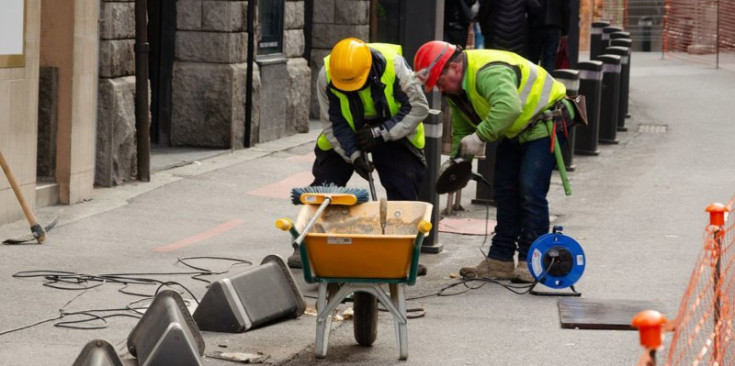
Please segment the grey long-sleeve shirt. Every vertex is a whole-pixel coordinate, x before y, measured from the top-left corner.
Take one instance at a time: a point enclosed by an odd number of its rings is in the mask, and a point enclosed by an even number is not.
[[[413,72],[407,64],[404,58],[397,55],[393,61],[396,77],[394,87],[394,94],[401,105],[399,111],[390,119],[384,123],[385,130],[382,137],[386,141],[395,141],[405,137],[412,133],[423,120],[428,116],[429,110],[428,103],[419,81],[413,76]],[[362,152],[357,149],[354,131],[348,127],[348,123],[340,113],[330,113],[330,103],[337,103],[336,98],[329,98],[328,93],[330,93],[325,69],[323,66],[319,73],[317,81],[317,96],[320,107],[320,118],[323,128],[323,132],[333,147],[346,161],[350,162]]]

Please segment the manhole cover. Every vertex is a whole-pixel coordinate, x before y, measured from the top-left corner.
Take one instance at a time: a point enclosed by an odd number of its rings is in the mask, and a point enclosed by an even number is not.
[[[668,126],[663,124],[641,124],[640,126],[639,124],[638,132],[643,133],[663,133],[667,132],[668,128]]]

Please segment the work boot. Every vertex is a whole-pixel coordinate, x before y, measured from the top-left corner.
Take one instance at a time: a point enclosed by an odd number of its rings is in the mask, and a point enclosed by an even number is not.
[[[524,261],[519,261],[517,266],[515,272],[516,277],[515,282],[526,283],[531,283],[535,282],[535,279],[529,270],[527,261],[523,260]]]
[[[494,259],[487,257],[475,267],[462,267],[459,272],[462,277],[467,278],[485,278],[508,279],[512,279],[516,277],[514,270],[514,261],[503,261]]]
[[[417,270],[417,276],[424,276],[426,275],[428,271],[426,266],[420,263],[418,263]]]
[[[287,264],[290,269],[291,268],[300,269],[303,267],[299,250],[295,249],[292,255],[288,257]]]

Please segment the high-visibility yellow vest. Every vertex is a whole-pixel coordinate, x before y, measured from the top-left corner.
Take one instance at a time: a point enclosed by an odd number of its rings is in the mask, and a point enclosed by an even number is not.
[[[554,105],[556,101],[561,100],[566,94],[566,89],[562,83],[553,79],[547,71],[515,53],[497,50],[467,50],[466,87],[467,95],[475,111],[482,120],[486,117],[490,107],[488,101],[478,93],[476,85],[476,74],[484,68],[498,63],[513,66],[520,71],[520,82],[517,89],[522,107],[522,112],[505,134],[509,139],[517,136],[531,121],[532,117],[545,109]],[[471,124],[474,123],[468,118]]]
[[[402,55],[402,46],[398,45],[383,43],[368,43],[369,47],[378,51],[382,54],[386,61],[386,67],[380,79],[385,86],[384,93],[391,115],[395,115],[399,110],[402,105],[395,100],[393,88],[396,76],[394,66],[394,60],[397,55]],[[340,108],[343,116],[347,121],[352,130],[355,131],[354,121],[347,96],[342,92],[334,88],[329,87],[329,91],[340,99]],[[368,87],[357,92],[363,104],[363,108],[365,112],[365,117],[376,117],[374,103]],[[425,141],[424,124],[420,122],[415,130],[407,137],[412,144],[421,150],[425,146]],[[317,143],[320,149],[325,151],[332,148],[331,144],[323,133],[318,138]],[[324,64],[328,83],[331,79],[329,68],[329,64],[330,54],[324,58]]]

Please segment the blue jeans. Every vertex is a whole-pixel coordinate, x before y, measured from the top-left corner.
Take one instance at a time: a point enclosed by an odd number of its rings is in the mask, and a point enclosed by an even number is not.
[[[501,261],[512,261],[516,250],[518,251],[518,261],[525,261],[530,247],[536,238],[549,232],[549,215],[548,202],[546,197],[549,190],[551,176],[555,163],[554,155],[550,151],[550,139],[549,137],[520,144],[515,140],[503,140],[498,143],[494,175],[494,197],[497,208],[497,223],[488,256]],[[560,144],[565,142],[563,134],[557,133]]]

